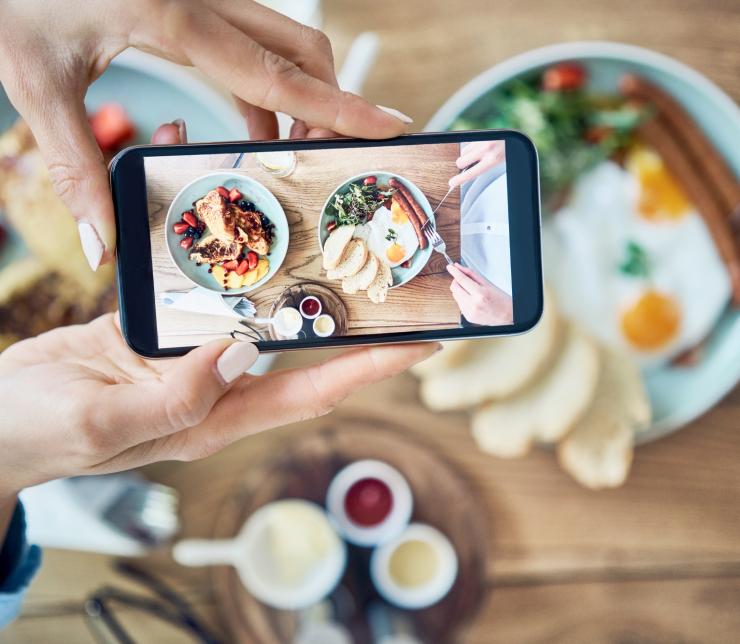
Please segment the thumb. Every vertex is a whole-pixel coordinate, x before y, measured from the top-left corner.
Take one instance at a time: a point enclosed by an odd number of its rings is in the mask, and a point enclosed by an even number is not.
[[[47,165],[53,186],[77,221],[83,250],[92,269],[96,270],[101,263],[112,259],[115,247],[115,225],[107,166],[90,128],[82,98],[56,97],[51,96],[51,103],[39,101],[23,114],[35,137]]]
[[[249,342],[220,340],[198,347],[183,357],[172,360],[167,368],[158,379],[144,379],[130,383],[105,386],[102,392],[103,400],[98,400],[95,407],[107,418],[100,418],[97,424],[114,431],[125,445],[118,446],[124,448],[167,435],[198,425],[205,420],[213,407],[233,383],[253,365],[259,355],[255,345]]]

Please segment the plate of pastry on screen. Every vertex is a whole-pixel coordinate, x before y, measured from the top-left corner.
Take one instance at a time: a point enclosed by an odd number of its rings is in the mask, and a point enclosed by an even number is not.
[[[185,277],[196,284],[213,291],[240,294],[249,292],[265,284],[278,270],[286,255],[288,243],[288,224],[284,211],[275,196],[261,184],[248,176],[233,172],[218,172],[202,176],[184,187],[171,203],[165,222],[166,243],[172,260]]]

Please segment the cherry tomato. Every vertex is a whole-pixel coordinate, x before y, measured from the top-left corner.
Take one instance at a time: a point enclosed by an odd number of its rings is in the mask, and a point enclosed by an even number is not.
[[[578,63],[564,62],[552,66],[545,71],[542,78],[542,86],[545,91],[567,91],[581,88],[585,82],[586,78],[586,71],[584,67]]]
[[[368,185],[375,185],[377,182],[377,177],[375,176],[368,176],[363,180],[363,184],[367,186]]]

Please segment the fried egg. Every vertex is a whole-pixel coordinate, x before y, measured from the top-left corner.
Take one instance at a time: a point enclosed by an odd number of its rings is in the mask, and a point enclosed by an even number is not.
[[[546,269],[564,313],[606,344],[629,353],[644,367],[660,366],[699,343],[709,334],[727,305],[731,295],[729,277],[705,223],[657,154],[645,148],[636,148],[628,154],[624,167],[610,161],[603,162],[578,179],[566,205],[552,217],[544,232],[544,246]]]
[[[355,229],[355,236],[366,240],[369,249],[386,262],[392,268],[399,266],[412,257],[419,246],[417,235],[405,212],[394,203],[391,209],[381,206],[374,214],[371,220]]]

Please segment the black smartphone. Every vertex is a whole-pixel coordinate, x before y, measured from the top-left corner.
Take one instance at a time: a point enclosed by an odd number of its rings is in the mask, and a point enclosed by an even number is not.
[[[526,332],[537,323],[543,308],[538,167],[535,147],[527,137],[513,130],[414,134],[387,140],[321,139],[131,147],[120,153],[110,166],[118,235],[118,284],[122,331],[131,349],[146,357],[178,356],[210,340],[229,336],[257,343],[260,351],[494,336]]]

